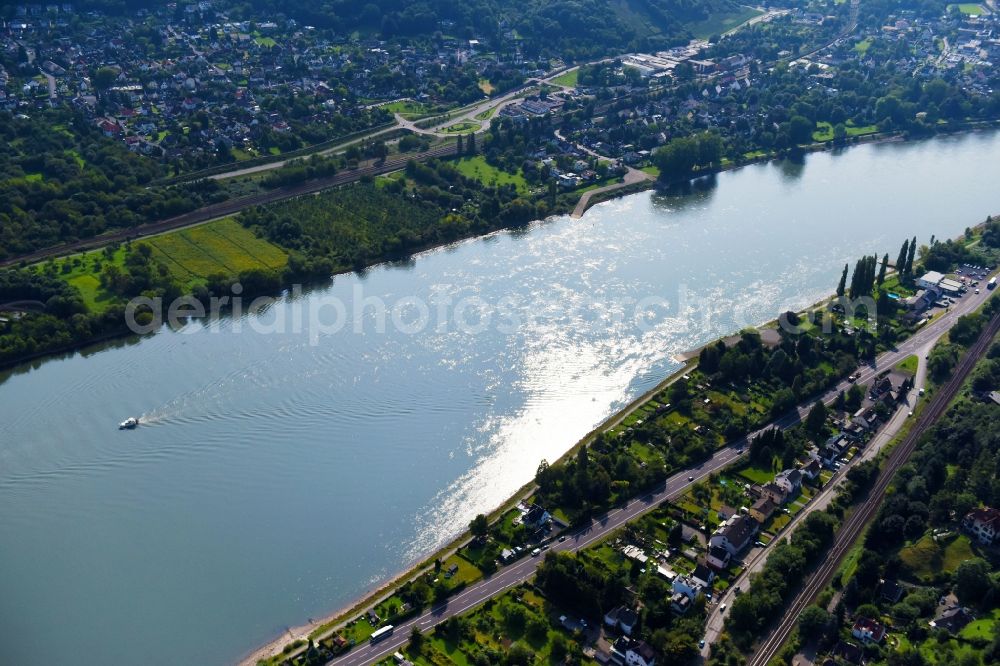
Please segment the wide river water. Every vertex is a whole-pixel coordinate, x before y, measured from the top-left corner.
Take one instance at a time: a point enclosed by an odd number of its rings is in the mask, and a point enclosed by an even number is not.
[[[221,664],[232,662],[285,628],[337,609],[451,538],[477,513],[492,509],[533,476],[540,459],[556,459],[596,424],[679,366],[672,356],[748,324],[760,324],[786,309],[803,307],[833,291],[844,263],[867,253],[896,255],[903,238],[953,237],[1000,208],[1000,132],[809,155],[802,164],[773,163],[727,172],[688,194],[667,196],[647,192],[599,205],[578,220],[562,217],[421,254],[405,265],[384,265],[279,302],[257,314],[200,323],[0,373],[0,663]],[[135,413],[144,421],[136,431],[118,432],[116,422]],[[295,312],[305,312],[306,330],[294,332]],[[377,301],[389,308],[385,326],[380,328]],[[319,304],[322,329],[307,323]],[[347,325],[333,333],[338,315]],[[366,297],[360,319],[352,315]]]

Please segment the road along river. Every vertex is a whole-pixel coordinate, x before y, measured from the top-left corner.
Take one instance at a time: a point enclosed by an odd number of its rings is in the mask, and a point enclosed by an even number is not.
[[[22,367],[0,374],[0,579],[0,663],[39,664],[79,657],[108,664],[159,663],[230,663],[282,630],[345,605],[461,531],[475,514],[493,508],[531,478],[540,459],[554,460],[592,427],[678,366],[672,356],[746,325],[763,323],[784,309],[804,307],[833,290],[844,263],[874,252],[894,257],[904,237],[951,237],[1000,208],[995,181],[1000,155],[1000,132],[905,144],[871,145],[727,172],[681,196],[643,193],[595,206],[582,219],[557,218],[418,255],[413,261],[337,277],[330,286],[285,298],[258,313],[201,323]],[[323,303],[326,327],[278,325]],[[143,419],[137,431],[117,432],[117,422],[134,413]],[[332,331],[338,302],[346,316],[340,331]]]

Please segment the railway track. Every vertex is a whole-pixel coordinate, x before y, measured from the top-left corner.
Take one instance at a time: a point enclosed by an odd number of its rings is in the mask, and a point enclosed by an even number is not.
[[[331,176],[269,191],[212,204],[177,216],[95,237],[44,249],[0,261],[0,269],[23,263],[32,263],[55,257],[96,249],[112,243],[163,233],[191,226],[236,213],[253,206],[264,205],[309,194],[357,181],[366,176],[374,176],[402,169],[410,159],[421,161],[454,155],[456,150],[454,145],[444,145],[421,153],[397,156],[382,162],[339,172]]]
[[[837,534],[829,554],[822,564],[807,579],[803,587],[790,605],[778,626],[769,634],[748,662],[748,666],[764,666],[776,655],[796,626],[800,613],[813,601],[829,582],[867,523],[875,516],[884,495],[896,472],[914,451],[921,436],[946,410],[977,362],[981,358],[1000,329],[1000,314],[996,314],[991,320],[981,335],[960,361],[951,378],[933,398],[904,439],[893,448],[884,467],[864,503],[852,513]]]

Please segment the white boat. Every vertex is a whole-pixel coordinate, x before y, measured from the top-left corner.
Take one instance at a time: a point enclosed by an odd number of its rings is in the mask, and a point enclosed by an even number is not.
[[[119,430],[131,429],[135,429],[139,424],[138,418],[134,417],[130,417],[119,424]]]

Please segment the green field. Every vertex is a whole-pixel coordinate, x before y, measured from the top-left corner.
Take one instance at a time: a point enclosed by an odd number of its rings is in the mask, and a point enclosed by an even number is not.
[[[829,123],[824,121],[817,123],[816,129],[813,133],[812,137],[814,141],[818,142],[833,141],[833,126]],[[849,122],[845,124],[847,137],[851,137],[862,136],[875,133],[879,130],[875,125],[860,126],[856,126]]]
[[[688,24],[687,27],[696,38],[706,39],[714,35],[720,35],[735,28],[749,20],[763,13],[759,10],[742,6],[735,12],[712,12],[706,19]]]
[[[454,133],[464,133],[480,129],[480,123],[466,121],[464,122],[459,122],[444,128],[443,132]]]
[[[498,185],[513,184],[521,194],[529,191],[528,184],[520,173],[512,174],[501,170],[487,163],[485,157],[481,156],[463,158],[455,163],[456,168],[464,176],[475,179],[487,185]]]
[[[949,543],[943,547],[928,534],[915,543],[900,550],[899,556],[901,560],[915,577],[922,580],[928,580],[940,573],[951,573],[955,571],[960,563],[974,556],[969,539],[963,535],[958,536]]]
[[[153,257],[164,264],[175,278],[190,288],[215,272],[235,276],[242,271],[255,268],[281,269],[287,261],[286,252],[267,241],[260,239],[230,217],[195,227],[141,240],[153,249]],[[91,311],[101,312],[118,299],[101,287],[97,262],[102,266],[111,263],[124,266],[125,249],[119,246],[109,258],[102,249],[54,262],[61,278],[79,290],[84,302]]]
[[[452,555],[442,563],[442,572],[439,577],[447,580],[450,588],[453,588],[459,585],[472,583],[482,578],[482,572],[472,564],[467,561],[463,558],[457,555]],[[457,572],[452,576],[446,578],[445,574],[453,564],[458,567]]]
[[[479,120],[488,120],[493,116],[496,111],[498,107],[495,106],[477,114],[476,114],[475,118]]]
[[[919,360],[916,355],[911,355],[896,365],[896,368],[902,371],[912,374],[916,374]]]
[[[989,13],[981,4],[975,3],[960,3],[958,4],[951,4],[947,6],[947,10],[951,10],[953,7],[957,7],[959,11],[963,14],[971,16],[979,16]]]
[[[752,483],[764,485],[772,481],[774,477],[774,471],[758,467],[747,467],[738,472],[739,476],[743,477]]]
[[[552,80],[552,83],[559,85],[571,87],[575,87],[578,81],[579,69],[577,68],[562,74]]]
[[[870,47],[873,42],[873,39],[869,37],[857,42],[853,48],[854,51],[862,55],[864,55]]]
[[[100,282],[93,268],[93,262],[99,258],[104,264],[111,263],[123,266],[125,252],[123,248],[118,248],[110,260],[105,256],[103,251],[94,251],[56,263],[61,278],[78,289],[85,304],[91,311],[100,312],[107,308],[115,300],[113,296],[101,288]],[[64,272],[66,265],[70,266],[69,272]]]
[[[435,113],[434,109],[422,103],[411,100],[400,100],[382,106],[381,108],[391,113],[398,113],[408,120],[414,120]]]
[[[276,246],[259,238],[230,217],[200,226],[152,238],[146,241],[153,249],[153,256],[167,266],[176,278],[190,285],[200,282],[213,273],[236,275],[242,271],[256,268],[271,269],[283,268],[287,260],[285,252]]]
[[[959,635],[962,639],[969,640],[979,639],[988,641],[992,639],[995,633],[998,622],[1000,622],[1000,609],[994,609],[990,614],[979,618],[963,628]]]

